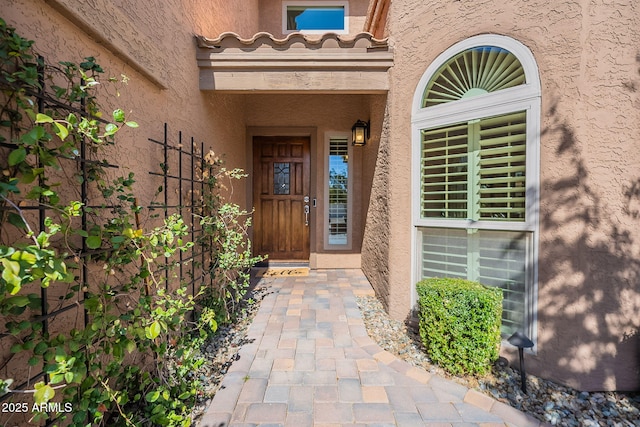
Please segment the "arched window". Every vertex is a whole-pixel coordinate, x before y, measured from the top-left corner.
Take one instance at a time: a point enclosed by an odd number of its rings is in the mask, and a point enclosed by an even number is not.
[[[415,245],[414,260],[416,281],[428,277],[462,277],[504,290],[503,335],[519,330],[535,337],[535,307],[536,303],[539,164],[539,131],[540,87],[537,67],[532,54],[524,45],[510,38],[496,35],[481,35],[460,42],[443,53],[427,68],[414,95],[412,121],[414,172],[413,224]]]

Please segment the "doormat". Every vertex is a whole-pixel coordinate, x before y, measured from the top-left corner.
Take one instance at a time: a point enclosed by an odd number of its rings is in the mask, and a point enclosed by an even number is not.
[[[308,276],[309,272],[309,268],[305,267],[293,268],[258,268],[256,272],[256,277],[276,277],[299,276]]]

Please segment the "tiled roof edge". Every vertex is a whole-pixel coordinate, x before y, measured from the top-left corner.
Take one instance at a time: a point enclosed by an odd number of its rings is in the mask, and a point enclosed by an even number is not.
[[[367,43],[367,47],[388,47],[388,39],[375,39],[371,33],[362,32],[352,36],[327,33],[320,35],[310,35],[297,32],[288,35],[282,39],[275,38],[271,33],[265,32],[256,33],[253,37],[244,39],[234,32],[226,32],[213,39],[208,38],[201,35],[196,35],[197,45],[201,48],[245,47],[256,45],[267,44],[276,47],[287,47],[297,42],[301,42],[310,47],[320,47],[328,41],[333,41],[341,47],[361,47],[362,42]]]

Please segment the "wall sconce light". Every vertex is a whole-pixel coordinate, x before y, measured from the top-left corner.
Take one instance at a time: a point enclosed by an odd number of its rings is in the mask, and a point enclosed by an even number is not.
[[[527,394],[526,383],[526,375],[524,365],[524,361],[523,348],[531,348],[535,345],[529,338],[522,333],[518,331],[508,338],[508,342],[513,345],[517,347],[519,352],[519,356],[521,379],[521,389],[525,395]]]
[[[356,120],[358,121],[352,126],[352,144],[355,146],[362,146],[366,145],[366,143],[370,136],[370,131],[369,129],[370,125],[369,121],[365,122],[360,120]]]

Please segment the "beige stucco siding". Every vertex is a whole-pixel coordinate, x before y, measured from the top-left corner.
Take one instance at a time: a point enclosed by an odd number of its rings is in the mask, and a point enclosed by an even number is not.
[[[638,212],[640,172],[640,152],[637,141],[640,134],[640,4],[632,1],[569,1],[565,2],[527,1],[436,2],[432,1],[393,0],[389,20],[389,31],[396,54],[394,67],[391,71],[389,166],[388,198],[390,227],[379,239],[389,239],[389,307],[394,317],[403,318],[409,309],[411,280],[410,239],[411,176],[409,170],[411,147],[411,101],[418,82],[428,65],[448,47],[468,37],[485,33],[506,35],[523,43],[531,50],[539,66],[542,91],[540,159],[541,182],[537,342],[537,355],[528,358],[528,368],[534,372],[585,390],[638,388],[638,329],[640,325],[640,235]],[[364,268],[374,270],[375,260],[369,260]],[[370,210],[382,210],[373,204]]]
[[[244,167],[244,151],[228,149],[244,139],[243,103],[241,98],[225,95],[204,96],[200,91],[198,84],[198,70],[195,60],[194,33],[203,28],[220,28],[231,23],[250,32],[257,26],[245,14],[242,22],[239,18],[226,19],[222,6],[215,14],[201,9],[182,9],[192,2],[168,1],[151,8],[135,2],[100,1],[100,8],[94,9],[84,2],[68,0],[47,2],[2,0],[3,18],[26,38],[35,40],[36,49],[51,62],[62,60],[80,61],[87,56],[94,56],[105,71],[106,76],[127,76],[129,82],[115,90],[106,86],[101,89],[101,101],[107,113],[116,106],[125,109],[129,119],[137,121],[141,127],[135,130],[127,129],[118,134],[118,142],[112,151],[112,161],[125,169],[134,171],[140,183],[138,191],[147,192],[146,199],[150,201],[155,185],[147,185],[148,173],[162,162],[159,150],[151,150],[146,138],[162,139],[164,122],[169,123],[169,135],[172,141],[177,143],[177,134],[181,129],[187,138],[193,136],[197,142],[204,141],[207,148],[225,154],[230,167]],[[127,58],[135,59],[135,67],[128,63]],[[246,2],[246,9],[250,9],[250,2]],[[158,77],[155,81],[148,75]]]

